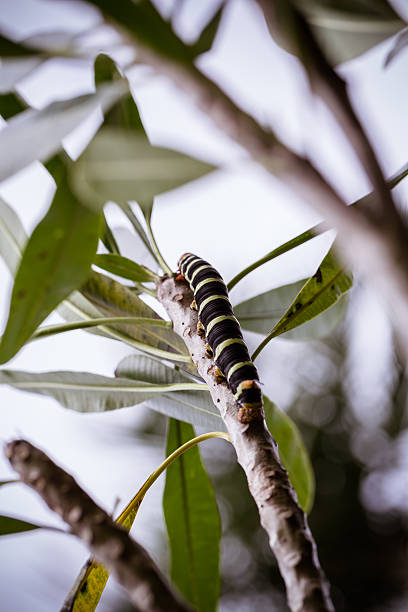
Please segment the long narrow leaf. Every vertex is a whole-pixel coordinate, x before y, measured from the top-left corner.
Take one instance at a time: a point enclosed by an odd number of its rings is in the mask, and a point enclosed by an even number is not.
[[[27,237],[22,224],[19,218],[12,208],[9,206],[0,198],[0,255],[4,260],[12,275],[14,275],[21,260],[22,252],[27,241]]]
[[[289,285],[285,285],[256,296],[235,306],[234,311],[240,322],[241,328],[264,335],[269,333],[281,318],[291,303],[308,280],[303,280]],[[294,340],[313,340],[322,338],[329,335],[337,326],[342,319],[345,311],[346,301],[341,299],[338,303],[318,316],[284,333],[283,338]]]
[[[221,533],[219,514],[211,484],[201,460],[198,448],[194,447],[167,468],[166,483],[163,498],[163,506],[170,546],[171,558],[171,578],[182,593],[198,612],[215,612],[219,593],[220,580],[219,575],[219,545]],[[195,436],[192,426],[170,418],[166,452],[167,455]]]
[[[109,572],[93,558],[89,558],[82,568],[76,580],[65,601],[61,612],[94,612],[98,604],[109,577]],[[158,468],[152,473],[126,507],[115,521],[120,524],[128,531],[131,529],[141,504],[147,492],[157,479],[170,465],[192,447],[203,441],[213,438],[220,438],[229,441],[228,435],[221,432],[212,432],[195,437],[176,449],[172,454],[168,456]]]
[[[295,298],[290,306],[281,318],[276,324],[270,333],[254,352],[253,359],[257,356],[270,340],[311,320],[337,303],[352,286],[352,278],[351,274],[338,264],[337,260],[331,249],[320,265],[316,272],[307,282]]]
[[[103,232],[101,236],[101,239],[104,245],[110,253],[112,253],[120,255],[120,251],[117,243],[113,233],[107,222],[105,215],[103,220],[104,226]]]
[[[290,306],[265,339],[255,350],[251,359],[255,359],[270,340],[309,321],[337,303],[351,287],[353,283],[351,273],[344,269],[338,262],[331,249],[312,277],[307,282],[295,298]]]
[[[317,39],[334,66],[357,57],[402,29],[406,25],[392,7],[392,3],[385,0],[365,1],[367,0],[353,0],[349,3],[342,0],[309,0],[296,2],[314,32]],[[282,45],[282,40],[276,37],[276,42]]]
[[[23,111],[27,109],[27,105],[25,101],[21,97],[21,96],[14,92],[13,92],[0,95],[0,114],[3,118],[3,119],[7,120]]]
[[[97,326],[104,326],[116,323],[130,323],[134,325],[161,327],[171,327],[171,322],[163,320],[138,317],[108,317],[106,318],[98,318],[98,319],[74,321],[70,323],[61,324],[39,327],[32,336],[31,340],[47,337],[58,334],[81,329],[85,329]]]
[[[144,135],[135,131],[129,131],[107,125],[102,128],[73,168],[71,180],[74,189],[79,197],[86,202],[103,204],[109,200],[122,204],[135,200],[142,206],[149,207],[156,195],[176,188],[190,181],[194,180],[215,169],[211,165],[175,151],[151,145]]]
[[[129,288],[107,276],[93,272],[86,283],[81,287],[81,292],[101,314],[98,316],[131,316],[160,319],[156,312],[146,304]],[[161,357],[171,358],[168,353],[166,357],[161,351],[174,354],[174,359],[188,363],[191,361],[185,343],[172,329],[162,329],[158,330],[151,327],[140,327],[123,324],[116,324],[111,326],[115,330],[125,334],[138,342],[151,347],[151,353]]]
[[[125,129],[127,133],[143,141],[148,142],[148,138],[143,126],[141,118],[138,109],[131,92],[129,90],[129,94],[120,98],[106,114],[104,124],[112,127]],[[95,80],[95,84],[97,87],[104,83],[109,83],[114,82],[123,77],[122,76],[113,60],[105,54],[101,53],[96,57],[94,66]],[[155,258],[155,254],[152,248],[148,237],[144,229],[127,202],[121,202],[120,205],[150,254]]]
[[[16,276],[11,299],[8,321],[0,345],[0,363],[4,363],[14,356],[30,337],[41,322],[74,290],[86,280],[96,251],[101,223],[100,213],[82,206],[70,191],[65,178],[58,186],[53,202],[48,212],[35,229],[26,246]]]
[[[123,326],[110,327],[109,325],[96,327],[93,323],[94,319],[106,318],[103,314],[112,314],[107,307],[102,313],[94,304],[78,291],[74,291],[71,295],[58,306],[57,311],[67,321],[74,322],[81,319],[91,327],[84,327],[89,332],[122,342],[140,350],[156,352],[156,341],[149,337],[148,342],[154,344],[153,348],[127,334]],[[13,276],[18,267],[27,238],[23,227],[17,215],[7,204],[0,199],[0,254]],[[115,313],[124,316],[128,315],[148,318],[157,317],[153,310],[149,308],[143,303],[137,302],[141,309],[134,308],[135,295],[126,293],[123,301],[129,300],[128,307],[124,314],[116,304],[113,309]],[[172,332],[170,338],[166,334],[160,333],[164,340],[173,341],[177,350],[186,351],[184,343]],[[163,358],[178,359],[186,363],[190,361],[185,352],[179,359],[174,352],[174,357],[166,352],[166,346],[169,351],[173,349],[167,344],[164,344],[163,352],[159,353]],[[90,288],[90,295],[95,297],[93,292]],[[156,321],[162,321],[158,317]]]
[[[196,391],[182,391],[155,396],[146,403],[148,407],[162,414],[196,425],[210,429],[225,430],[225,427],[218,411],[212,401],[208,390]],[[116,376],[135,380],[139,380],[153,384],[166,384],[186,382],[191,380],[188,376],[154,359],[139,355],[132,355],[123,359],[118,365],[115,371]]]
[[[182,390],[202,389],[203,385],[185,381],[178,383],[156,385],[123,378],[112,378],[85,372],[68,372],[64,371],[33,373],[15,370],[0,370],[0,384],[6,384],[16,388],[34,393],[53,397],[64,407],[81,412],[99,412],[113,410],[128,406],[132,406],[150,399],[158,394]]]
[[[315,489],[315,482],[313,468],[307,451],[298,428],[286,413],[278,409],[270,399],[264,395],[264,399],[265,419],[269,430],[278,444],[279,455],[284,465],[287,470],[292,484],[297,494],[299,503],[305,512],[309,512],[313,505]]]
[[[3,155],[0,162],[0,182],[22,169],[35,160],[45,161],[61,149],[62,139],[71,132],[96,109],[100,106],[104,109],[109,108],[124,92],[124,85],[119,82],[113,84],[101,86],[95,93],[83,95],[72,99],[53,103],[41,110],[31,109],[23,112],[12,118],[0,133],[0,147],[2,151],[7,151],[7,155]]]
[[[160,277],[144,266],[140,265],[125,257],[112,253],[110,254],[97,254],[94,259],[94,264],[99,267],[111,273],[126,279],[139,282],[151,282],[156,280]]]
[[[219,8],[215,13],[206,26],[205,26],[196,42],[190,47],[195,55],[199,55],[209,51],[212,47],[219,28],[220,23],[222,18],[226,3],[223,2]]]
[[[229,291],[241,280],[248,274],[264,264],[312,239],[328,229],[326,223],[320,223],[300,234],[274,249],[261,258],[245,268],[229,281],[227,285]],[[405,164],[394,174],[387,180],[387,186],[391,189],[395,188],[402,180],[408,176],[408,164]],[[375,204],[375,198],[378,196],[373,192],[371,192],[351,204],[362,209],[366,208],[369,209]]]
[[[0,515],[0,536],[9,535],[40,529],[43,525],[36,524],[12,517],[3,515]]]

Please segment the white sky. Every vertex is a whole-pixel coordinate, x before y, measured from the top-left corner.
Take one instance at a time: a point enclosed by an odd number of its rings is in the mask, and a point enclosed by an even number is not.
[[[216,129],[211,122],[164,78],[155,77],[140,85],[141,77],[138,70],[132,72],[135,96],[152,143],[176,148],[221,165],[223,169],[204,179],[157,198],[153,219],[155,233],[165,257],[173,267],[181,253],[191,250],[210,260],[227,280],[251,262],[319,220],[317,216],[281,184],[246,159],[246,154]],[[258,10],[249,2],[234,0],[228,8],[213,51],[200,59],[200,67],[220,84],[239,104],[265,124],[271,125],[285,142],[311,157],[349,202],[359,197],[370,188],[353,155],[326,109],[310,95],[305,79],[295,60],[271,42]],[[82,416],[65,410],[52,400],[2,387],[1,394],[0,430],[3,440],[15,436],[28,437],[76,474],[85,488],[109,509],[118,494],[125,504],[146,477],[160,462],[163,451],[125,437],[118,446],[115,434],[135,425],[143,411],[140,406],[107,414]],[[0,540],[0,578],[3,601],[10,601],[9,610],[52,611],[60,604],[86,555],[82,545],[69,537],[36,534]],[[392,41],[388,41],[341,68],[341,73],[350,83],[352,99],[369,132],[387,176],[407,162],[408,125],[406,119],[408,84],[406,76],[406,55],[399,56],[386,71],[382,65]],[[132,350],[118,344],[81,331],[27,345],[7,367],[39,371],[65,369],[112,375],[116,363]],[[0,23],[20,37],[46,29],[93,27],[95,11],[77,12],[72,2],[41,2],[33,0],[0,0]],[[313,272],[330,243],[326,235],[274,261],[247,277],[231,294],[235,303],[278,285],[298,280]],[[92,89],[92,74],[89,63],[76,66],[69,62],[50,62],[18,85],[18,90],[38,108],[55,99],[76,95]],[[38,164],[34,164],[0,186],[0,195],[19,212],[26,228],[31,230],[45,212],[52,182]],[[289,403],[292,390],[285,384],[280,355],[295,358],[296,344],[281,340],[267,349],[258,363],[267,394],[283,407]],[[19,486],[0,489],[0,512],[56,524],[57,520],[29,490]],[[161,526],[161,484],[150,493],[138,517],[134,535],[154,553],[157,531]],[[5,266],[0,262],[0,308],[5,322],[11,280]],[[178,25],[191,36],[201,16],[189,9]],[[362,306],[366,321],[389,333],[381,309],[370,319],[366,309],[370,296]],[[367,380],[375,379],[377,364],[375,357],[368,364]],[[0,478],[11,474],[5,461],[0,456]],[[407,199],[407,186],[397,189],[401,199]],[[259,341],[251,336],[248,343],[253,347]],[[40,575],[47,575],[48,583],[42,583]],[[27,581],[33,588],[20,588]],[[56,560],[51,569],[49,557]]]

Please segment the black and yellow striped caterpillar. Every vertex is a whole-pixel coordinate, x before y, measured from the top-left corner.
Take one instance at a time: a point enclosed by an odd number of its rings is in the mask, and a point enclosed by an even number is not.
[[[247,346],[244,341],[239,323],[234,315],[232,307],[228,297],[228,290],[220,274],[206,261],[190,253],[186,253],[180,259],[178,263],[181,275],[189,284],[191,289],[194,293],[194,306],[198,311],[198,333],[206,338],[208,355],[213,356],[217,369],[216,376],[219,381],[226,379],[229,386],[240,409],[238,415],[239,420],[244,423],[249,422],[256,418],[263,418],[262,397],[257,370],[250,357]]]

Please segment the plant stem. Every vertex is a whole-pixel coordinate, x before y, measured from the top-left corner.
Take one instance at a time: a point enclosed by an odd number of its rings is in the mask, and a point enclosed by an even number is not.
[[[258,346],[253,353],[250,360],[254,361],[263,349],[275,335],[275,329],[273,329]]]
[[[159,249],[154,236],[151,225],[150,218],[147,216],[145,217],[148,235],[154,252],[155,256],[163,271],[165,273],[169,276],[173,276],[173,272],[168,265],[164,259]]]
[[[227,286],[229,291],[241,280],[248,274],[262,265],[298,246],[314,238],[318,233],[324,229],[321,223],[304,232],[295,238],[290,240],[268,253],[260,259],[247,267],[230,280]]]
[[[296,237],[288,241],[282,245],[276,248],[243,270],[230,280],[227,286],[229,291],[241,280],[247,275],[262,265],[317,236],[319,234],[329,229],[325,223],[319,223]],[[408,176],[408,164],[406,164],[388,179],[387,184],[389,189],[395,188],[402,180]],[[362,208],[367,205],[374,196],[373,192],[370,193],[355,201],[351,205]]]
[[[205,440],[216,438],[223,439],[227,441],[230,441],[228,434],[224,432],[210,432],[198,436],[190,440],[181,446],[165,459],[165,461],[151,474],[133,498],[115,521],[122,523],[133,510],[138,509],[147,491],[157,479],[167,468],[173,462],[187,450]]]
[[[168,466],[182,454],[194,445],[211,438],[221,438],[229,441],[229,435],[223,432],[210,432],[196,437],[184,444],[166,458],[164,462],[152,473],[125,508],[116,519],[116,523],[120,524],[128,531],[130,531],[141,504],[147,491]],[[84,585],[89,584],[92,575],[96,570],[98,573],[98,577],[94,579],[99,591],[93,590],[92,599],[87,601],[87,611],[92,612],[96,607],[109,577],[109,572],[91,556],[82,569],[77,580],[67,598],[63,610],[74,610],[74,602],[80,603],[79,599],[84,589]]]
[[[134,283],[135,287],[141,291],[143,294],[143,292],[156,298],[157,297],[157,293],[156,290],[149,288],[136,281],[134,281]],[[159,275],[158,278],[160,278]]]

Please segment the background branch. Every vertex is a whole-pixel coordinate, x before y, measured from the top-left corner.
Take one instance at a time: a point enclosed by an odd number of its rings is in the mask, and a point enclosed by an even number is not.
[[[138,609],[145,612],[188,612],[192,609],[175,594],[144,548],[135,542],[124,529],[115,523],[107,513],[103,510],[84,492],[70,475],[57,465],[43,452],[25,440],[16,440],[8,443],[5,450],[6,455],[23,482],[35,490],[53,511],[60,515],[71,528],[72,533],[82,539],[100,562],[107,566],[128,592],[131,599]]]
[[[177,38],[170,25],[159,14],[149,15],[156,28],[160,27],[162,34],[160,38],[148,37],[143,20],[146,16],[137,5],[127,0],[115,3],[104,0],[88,0],[103,10],[106,14],[125,34],[128,40],[136,43],[139,61],[147,64],[168,77],[193,100],[196,105],[211,118],[220,129],[248,151],[251,156],[269,172],[281,179],[326,219],[329,227],[339,229],[338,242],[342,257],[348,266],[355,266],[387,302],[392,315],[392,320],[404,358],[408,361],[408,231],[399,213],[393,206],[384,205],[385,200],[390,201],[387,188],[381,189],[384,214],[372,214],[371,209],[348,207],[334,189],[310,162],[287,147],[269,130],[264,129],[256,120],[236,105],[222,90],[219,86],[206,76],[194,65],[190,47]],[[162,43],[165,32],[172,45],[164,49]],[[378,188],[382,180],[378,175],[374,184]],[[320,73],[319,82],[323,83],[325,76]],[[362,143],[360,130],[358,149]],[[348,122],[356,127],[349,115]]]
[[[183,338],[199,373],[208,385],[214,403],[219,409],[237,454],[237,458],[246,475],[250,491],[257,505],[262,525],[268,534],[270,545],[275,555],[286,586],[289,606],[293,612],[321,612],[334,610],[329,595],[329,587],[319,563],[315,542],[308,526],[306,516],[298,505],[296,496],[287,474],[280,461],[276,444],[267,429],[264,420],[257,419],[245,424],[238,421],[238,409],[232,393],[227,385],[217,383],[214,376],[215,367],[213,361],[207,357],[204,342],[196,333],[197,323],[197,313],[189,308],[194,295],[185,283],[177,281],[173,278],[166,278],[158,285],[158,297],[173,322],[175,332]]]
[[[307,73],[312,90],[325,102],[337,120],[355,151],[378,196],[371,201],[372,207],[370,213],[375,216],[377,224],[385,217],[387,223],[398,218],[392,197],[373,149],[365,132],[350,102],[345,81],[335,72],[318,43],[309,24],[291,0],[256,0],[264,14],[265,20],[272,36],[279,41],[283,40],[285,48],[296,55],[302,63]]]

